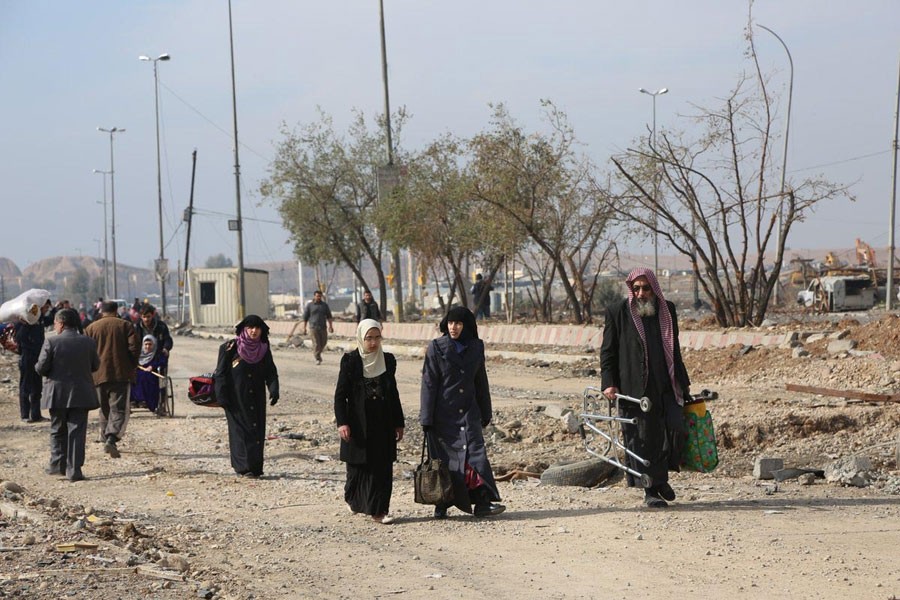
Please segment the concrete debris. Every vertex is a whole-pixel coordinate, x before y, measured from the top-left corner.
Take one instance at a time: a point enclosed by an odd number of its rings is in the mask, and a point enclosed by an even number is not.
[[[856,347],[857,343],[855,340],[849,339],[837,339],[839,340],[834,340],[828,343],[827,348],[827,352],[831,355],[835,355],[847,353]]]
[[[869,485],[872,478],[871,474],[872,466],[871,460],[866,457],[860,456],[848,456],[839,459],[826,466],[825,471],[826,480],[831,483],[837,483],[841,485],[859,487],[865,487]]]
[[[784,468],[784,462],[782,458],[777,458],[758,456],[755,462],[753,471],[753,475],[756,479],[765,480],[774,479],[774,475],[773,472]]]

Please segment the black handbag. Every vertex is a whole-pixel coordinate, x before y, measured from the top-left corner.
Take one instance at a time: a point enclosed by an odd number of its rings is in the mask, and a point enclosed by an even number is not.
[[[449,469],[443,461],[437,458],[432,458],[427,447],[425,433],[423,440],[420,464],[416,468],[414,474],[414,501],[419,504],[447,506],[453,504],[453,487]]]

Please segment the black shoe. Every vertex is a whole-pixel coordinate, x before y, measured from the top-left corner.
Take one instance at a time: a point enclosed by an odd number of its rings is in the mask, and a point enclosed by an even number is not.
[[[115,439],[111,437],[107,439],[107,440],[104,446],[104,451],[108,454],[115,459],[120,458],[121,455],[117,447]]]
[[[506,507],[501,504],[490,503],[486,505],[476,505],[474,511],[474,516],[479,518],[499,515],[504,512]]]
[[[67,477],[70,482],[74,482],[81,481],[85,480],[85,477],[81,471],[80,470]]]
[[[435,506],[434,511],[434,516],[433,514],[434,519],[442,520],[447,518],[447,508],[445,507]]]
[[[64,476],[66,475],[65,471],[65,467],[60,468],[62,469],[56,468],[48,467],[44,470],[48,475],[55,476]]]
[[[655,486],[655,490],[660,497],[665,500],[670,502],[676,500],[676,494],[672,487],[666,482],[664,482]]]
[[[25,421],[28,423],[37,423],[46,421],[50,420],[45,417],[41,416],[40,416],[36,418],[30,418]]]
[[[667,502],[659,496],[655,490],[651,488],[645,489],[644,505],[650,508],[664,508],[668,506]]]

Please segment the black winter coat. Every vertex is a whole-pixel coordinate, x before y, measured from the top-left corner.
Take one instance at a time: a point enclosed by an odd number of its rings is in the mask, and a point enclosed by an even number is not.
[[[601,365],[601,390],[615,385],[621,394],[637,397],[643,397],[647,388],[648,374],[645,369],[644,351],[641,340],[633,321],[627,300],[623,300],[607,308],[600,355]],[[684,391],[690,388],[690,380],[681,355],[678,324],[675,306],[672,302],[666,300],[672,318],[674,341],[674,350],[673,354],[675,379]]]
[[[378,415],[367,414],[367,407],[370,414],[374,404],[366,402],[366,389],[361,357],[358,349],[342,355],[339,374],[334,397],[334,410],[337,426],[349,425],[351,440],[340,442],[340,460],[352,464],[365,464],[369,461],[370,455],[379,457],[392,463],[397,459],[397,448],[395,429],[405,427],[404,416],[400,401],[396,380],[396,360],[393,354],[384,353],[386,371],[378,377],[381,400]],[[380,426],[383,431],[369,431],[372,426]],[[373,442],[386,447],[373,448]]]
[[[429,450],[448,465],[454,485],[455,506],[467,512],[471,512],[471,503],[465,485],[465,462],[469,463],[485,482],[491,500],[501,500],[487,456],[482,428],[492,420],[491,396],[485,366],[484,344],[480,339],[471,340],[463,353],[459,354],[450,338],[446,335],[432,341],[427,350],[423,370],[420,400],[420,423],[425,427],[430,427]]]

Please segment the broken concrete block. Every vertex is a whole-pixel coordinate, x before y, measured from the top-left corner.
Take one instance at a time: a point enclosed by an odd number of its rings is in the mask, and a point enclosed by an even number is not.
[[[561,418],[567,414],[572,412],[572,410],[559,404],[550,404],[545,407],[544,412],[545,415],[552,418]]]
[[[805,340],[806,343],[810,343],[825,339],[825,334],[821,333],[813,333],[808,336]]]
[[[766,480],[774,478],[773,471],[779,470],[784,468],[784,463],[783,459],[760,456],[756,459],[753,472],[753,476],[757,479]]]
[[[841,339],[839,340],[834,340],[828,343],[827,349],[828,353],[834,355],[846,353],[853,349],[857,344],[855,340],[849,339]]]
[[[573,434],[579,432],[580,420],[573,412],[568,412],[560,419],[563,423],[564,429],[567,433]]]
[[[850,329],[843,329],[843,330],[832,332],[828,337],[833,340],[840,340],[845,338],[850,335]]]
[[[857,487],[866,487],[869,483],[871,478],[870,473],[873,466],[869,458],[861,456],[848,456],[837,460],[825,467],[825,475],[828,482]]]

